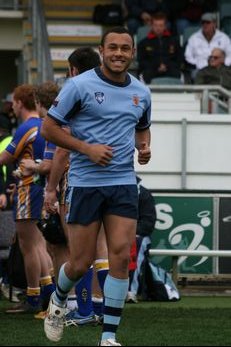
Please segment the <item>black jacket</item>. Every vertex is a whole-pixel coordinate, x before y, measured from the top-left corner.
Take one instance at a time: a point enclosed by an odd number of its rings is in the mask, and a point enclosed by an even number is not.
[[[161,0],[163,1],[157,0],[125,0],[125,6],[127,10],[128,14],[128,17],[140,19],[142,12],[146,12],[150,14],[152,14],[158,12],[163,12],[167,14],[168,17],[171,13],[171,6],[172,0]]]
[[[15,180],[13,176],[12,177],[12,173],[15,168],[13,163],[9,163],[9,164],[2,166],[0,166],[0,194],[6,194],[8,199],[8,206],[9,204],[9,197],[6,191],[10,184],[15,183]],[[4,138],[4,136],[0,138],[0,142],[4,140],[4,139],[9,136],[7,134]]]
[[[139,194],[139,203],[138,216],[137,229],[136,234],[142,236],[150,236],[154,230],[156,219],[156,214],[155,203],[154,198],[151,193],[148,189],[139,184],[138,186]]]
[[[158,77],[169,77],[180,78],[181,72],[181,67],[183,55],[182,50],[180,46],[178,38],[173,36],[167,29],[161,37],[157,37],[154,33],[150,32],[147,37],[140,41],[137,48],[138,73],[143,75],[144,81],[149,84],[153,78]],[[167,72],[159,72],[158,69],[161,64],[165,64],[167,68]]]
[[[231,90],[231,67],[229,66],[222,65],[218,70],[217,68],[210,66],[208,66],[198,71],[198,72],[195,79],[195,84],[216,85],[220,85],[227,89]]]

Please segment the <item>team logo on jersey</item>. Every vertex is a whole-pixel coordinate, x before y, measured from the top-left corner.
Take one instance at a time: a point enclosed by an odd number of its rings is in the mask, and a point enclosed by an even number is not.
[[[133,95],[133,104],[136,106],[138,106],[139,102],[140,101],[139,96],[135,95]]]
[[[95,97],[96,101],[100,104],[104,101],[105,97],[104,99],[104,93],[100,92],[95,92]]]

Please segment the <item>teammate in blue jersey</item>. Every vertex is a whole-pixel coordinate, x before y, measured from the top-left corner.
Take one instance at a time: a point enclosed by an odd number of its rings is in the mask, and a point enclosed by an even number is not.
[[[138,151],[138,162],[142,165],[148,163],[151,157],[150,144],[150,123],[151,105],[150,90],[127,71],[135,52],[133,38],[126,28],[118,27],[109,30],[103,35],[99,49],[103,65],[68,80],[60,92],[43,123],[42,132],[45,138],[61,147],[71,150],[69,178],[68,183],[68,209],[66,217],[69,231],[70,253],[69,259],[60,269],[57,287],[49,305],[48,312],[44,325],[46,336],[53,341],[59,341],[63,333],[63,323],[68,292],[81,278],[91,265],[94,259],[98,232],[102,223],[105,230],[109,255],[109,273],[105,281],[104,294],[105,299],[103,329],[99,345],[104,346],[117,346],[121,345],[116,341],[116,332],[119,325],[123,307],[128,290],[128,268],[131,246],[135,238],[136,232],[138,201],[138,196],[134,163],[135,147]],[[71,129],[71,134],[64,132],[62,126],[68,124]]]

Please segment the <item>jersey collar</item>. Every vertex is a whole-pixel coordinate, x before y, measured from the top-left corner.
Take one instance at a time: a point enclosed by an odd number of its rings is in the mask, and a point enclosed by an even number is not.
[[[127,73],[125,82],[121,83],[119,82],[115,82],[107,78],[102,72],[100,68],[101,67],[97,67],[96,66],[95,71],[99,78],[106,82],[106,83],[119,87],[124,87],[128,86],[131,82],[131,78],[129,74]]]

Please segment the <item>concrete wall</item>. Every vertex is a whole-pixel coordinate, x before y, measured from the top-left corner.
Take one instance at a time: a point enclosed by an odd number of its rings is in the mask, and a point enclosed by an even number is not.
[[[0,62],[1,60],[0,69],[0,107],[1,105],[1,100],[17,86],[18,82],[17,59],[18,59],[23,48],[23,30],[22,17],[21,12],[15,11],[0,11]],[[16,16],[13,19],[12,16]]]
[[[3,18],[1,15],[2,10],[0,13],[0,50],[22,50],[23,44],[23,33],[22,18]]]
[[[184,118],[175,115],[165,116],[160,116],[152,120],[151,132],[152,136],[152,157],[150,163],[144,166],[138,165],[136,160],[135,168],[137,172],[143,180],[143,184],[149,188],[155,190],[178,190],[182,189],[195,190],[205,190],[230,191],[231,187],[231,135],[231,119],[230,115],[201,115],[187,116],[187,112]]]

